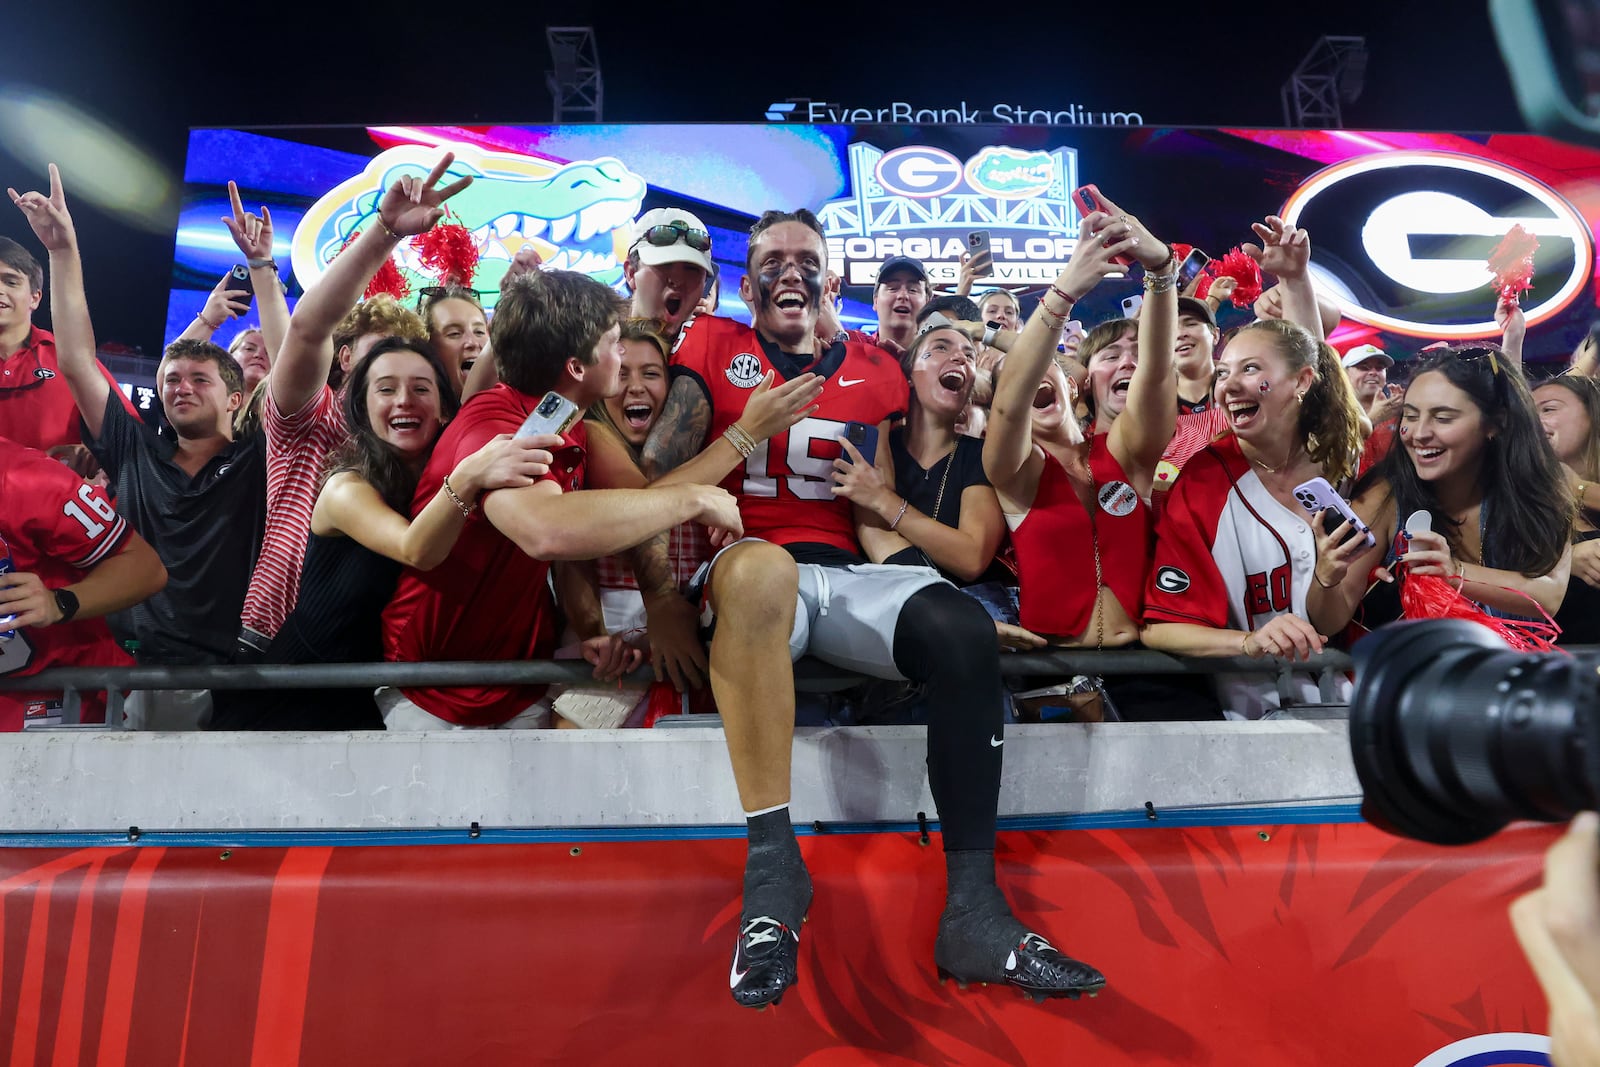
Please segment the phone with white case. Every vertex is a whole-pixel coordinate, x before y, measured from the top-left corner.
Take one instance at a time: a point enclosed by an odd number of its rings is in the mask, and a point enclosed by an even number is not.
[[[529,414],[514,436],[521,438],[547,433],[564,436],[578,420],[582,413],[573,401],[552,391],[546,393],[533,412]]]

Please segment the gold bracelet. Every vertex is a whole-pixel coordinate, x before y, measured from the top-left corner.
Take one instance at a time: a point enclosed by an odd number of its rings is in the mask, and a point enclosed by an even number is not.
[[[1241,653],[1248,658],[1255,658],[1255,655],[1249,651],[1249,643],[1254,636],[1253,631],[1246,633],[1241,643]]]
[[[202,311],[197,313],[195,318],[208,328],[214,332],[220,328],[220,324],[212,324],[209,320],[205,318]]]
[[[757,448],[757,443],[754,438],[736,424],[732,424],[724,431],[723,438],[744,458],[748,459]]]
[[[392,230],[382,218],[381,213],[375,212],[373,217],[389,238],[398,242],[404,238]]]
[[[469,504],[463,500],[450,485],[447,474],[443,479],[443,489],[452,502],[458,507],[464,517],[470,517],[477,508],[477,503]]]

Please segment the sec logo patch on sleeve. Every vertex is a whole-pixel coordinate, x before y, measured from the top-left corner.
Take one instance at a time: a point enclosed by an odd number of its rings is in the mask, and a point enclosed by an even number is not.
[[[1177,594],[1185,592],[1190,588],[1191,580],[1187,573],[1177,567],[1169,566],[1163,566],[1156,572],[1155,584],[1158,589],[1166,593]]]

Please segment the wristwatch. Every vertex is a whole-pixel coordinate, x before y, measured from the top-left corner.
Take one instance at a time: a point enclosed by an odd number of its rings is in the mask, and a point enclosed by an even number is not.
[[[1004,328],[1003,324],[991,321],[984,324],[985,328],[980,342],[985,346],[992,346],[997,338],[1000,331]]]
[[[64,623],[72,620],[79,610],[80,604],[77,595],[64,588],[53,591],[55,603],[62,615],[58,622]]]

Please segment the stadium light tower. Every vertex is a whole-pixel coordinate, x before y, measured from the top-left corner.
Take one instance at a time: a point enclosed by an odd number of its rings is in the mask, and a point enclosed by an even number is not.
[[[603,84],[593,27],[547,27],[545,31],[554,69],[545,76],[554,104],[553,122],[560,123],[573,121],[602,122]]]
[[[1353,103],[1362,93],[1368,60],[1368,53],[1365,38],[1357,36],[1325,36],[1320,38],[1296,68],[1282,88],[1282,101],[1286,126],[1319,129],[1342,128],[1341,103]]]

